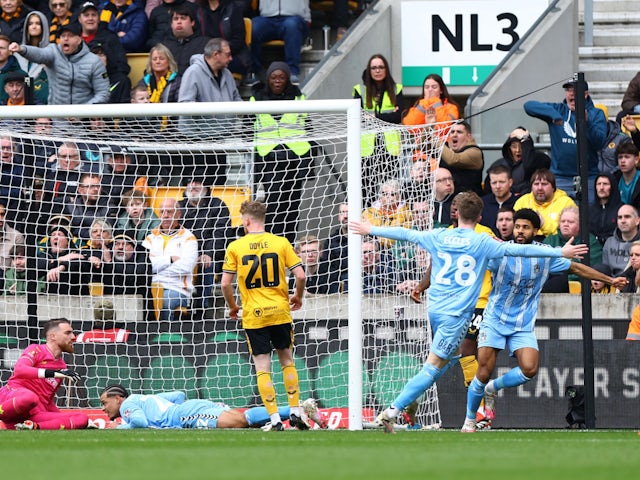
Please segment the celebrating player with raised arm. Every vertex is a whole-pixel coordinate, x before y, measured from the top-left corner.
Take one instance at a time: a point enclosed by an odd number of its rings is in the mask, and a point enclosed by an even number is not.
[[[293,361],[293,325],[290,311],[301,308],[305,285],[306,277],[299,258],[287,238],[265,232],[266,205],[256,201],[246,201],[241,204],[240,211],[246,235],[230,244],[225,254],[221,287],[231,318],[237,318],[240,308],[235,299],[232,283],[236,273],[242,304],[242,323],[256,370],[258,389],[263,402],[270,415],[274,431],[283,430],[283,426],[276,402],[276,394],[271,375],[271,352],[275,348],[282,368],[287,397],[291,409],[290,424],[299,429],[309,429],[304,412],[299,402],[299,387],[298,374]],[[295,292],[289,299],[286,268],[295,276]]]
[[[123,386],[115,384],[106,387],[99,396],[103,410],[112,421],[122,417],[122,423],[111,422],[107,428],[129,429],[140,428],[191,428],[206,429],[245,428],[265,426],[271,418],[264,407],[249,408],[244,411],[232,408],[223,403],[196,399],[186,400],[186,394],[181,391],[164,392],[151,395],[129,394]],[[320,425],[324,423],[319,414],[315,400],[307,399],[303,404],[303,408],[310,418]],[[280,416],[289,417],[290,407],[280,407]]]
[[[47,430],[70,429],[82,429],[87,427],[89,420],[85,413],[61,412],[55,404],[54,397],[64,378],[76,382],[80,377],[75,371],[69,370],[62,356],[62,352],[73,353],[74,333],[69,321],[64,318],[47,320],[43,328],[46,344],[30,344],[22,353],[15,366],[13,374],[4,387],[0,388],[0,420],[4,422],[8,429],[21,429],[25,430],[38,429]]]
[[[573,238],[561,249],[551,249],[535,245],[519,245],[500,242],[485,234],[477,234],[473,230],[481,214],[483,203],[477,193],[463,192],[457,196],[458,214],[458,228],[427,231],[419,231],[396,227],[376,227],[360,222],[350,222],[350,230],[361,235],[371,235],[412,242],[429,251],[432,257],[432,269],[428,293],[429,317],[434,334],[431,351],[422,370],[407,383],[398,397],[375,420],[389,433],[393,432],[396,416],[435,383],[452,364],[472,317],[489,259],[506,256],[553,257],[564,256],[568,258],[578,257],[588,251],[587,245],[572,245]]]
[[[476,411],[483,397],[485,398],[484,414],[489,420],[495,417],[494,402],[498,389],[520,386],[529,381],[537,374],[539,363],[539,352],[534,330],[540,295],[544,284],[550,274],[568,271],[584,278],[601,281],[623,289],[627,282],[624,277],[612,278],[582,264],[565,259],[505,257],[489,261],[488,268],[493,274],[493,286],[480,328],[478,340],[478,370],[468,389],[467,398],[467,410],[462,432],[474,432],[476,428]],[[517,211],[514,216],[514,243],[531,246],[541,224],[538,214],[533,210],[525,208]],[[518,365],[505,374],[489,382],[490,376],[495,366],[497,353],[506,347],[517,358]]]

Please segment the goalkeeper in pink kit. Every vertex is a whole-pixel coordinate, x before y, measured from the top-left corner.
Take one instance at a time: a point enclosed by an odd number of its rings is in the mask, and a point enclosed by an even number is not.
[[[69,321],[64,318],[48,320],[44,325],[45,344],[31,344],[23,351],[15,366],[13,374],[5,385],[0,390],[0,421],[4,422],[8,429],[38,429],[47,430],[70,429],[85,429],[90,421],[85,413],[61,412],[55,404],[54,397],[63,380],[68,379],[74,382],[81,378],[76,372],[69,370],[62,356],[63,352],[72,353],[75,336]]]

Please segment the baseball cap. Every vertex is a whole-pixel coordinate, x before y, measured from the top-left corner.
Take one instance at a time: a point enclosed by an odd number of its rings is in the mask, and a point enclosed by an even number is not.
[[[565,89],[570,88],[575,88],[577,84],[577,81],[575,80],[571,80],[565,83],[561,86]],[[589,91],[588,84],[585,80],[584,85],[585,91]]]
[[[98,7],[92,2],[89,1],[82,4],[79,10],[80,13],[82,13],[87,10],[89,9],[93,9],[97,11],[99,11]]]
[[[61,34],[67,31],[75,35],[80,36],[82,33],[82,28],[80,24],[76,21],[73,21],[66,25],[64,25],[60,28],[60,32]]]
[[[131,231],[123,230],[117,232],[116,233],[113,238],[114,241],[118,239],[122,239],[126,241],[135,245],[137,244],[137,242],[135,238],[135,233]]]

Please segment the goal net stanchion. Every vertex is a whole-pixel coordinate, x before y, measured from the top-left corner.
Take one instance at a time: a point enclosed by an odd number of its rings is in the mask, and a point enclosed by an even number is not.
[[[439,145],[426,135],[417,144],[415,131],[374,121],[362,114],[356,100],[291,102],[245,102],[209,104],[99,105],[0,107],[0,137],[12,140],[12,155],[3,168],[19,179],[3,186],[8,224],[23,234],[29,231],[36,244],[27,248],[30,275],[36,269],[39,280],[31,282],[32,295],[8,285],[25,272],[17,270],[4,278],[6,295],[0,298],[0,381],[5,382],[20,351],[41,333],[33,328],[49,318],[68,317],[78,332],[95,328],[94,316],[105,300],[114,304],[115,318],[97,326],[131,331],[127,341],[77,344],[73,362],[85,379],[67,394],[73,407],[99,407],[97,394],[107,383],[121,383],[133,391],[185,390],[189,398],[212,398],[238,408],[260,404],[246,344],[238,322],[227,318],[219,286],[219,270],[208,271],[202,258],[194,264],[193,287],[186,307],[172,311],[173,321],[157,320],[164,293],[176,285],[153,284],[155,273],[151,267],[123,275],[113,256],[116,242],[109,243],[108,236],[135,236],[137,231],[117,226],[129,211],[120,198],[131,185],[125,175],[115,175],[113,159],[128,156],[136,170],[134,187],[143,193],[149,208],[161,218],[166,198],[197,202],[199,196],[186,188],[192,179],[203,180],[228,209],[230,226],[208,223],[198,230],[198,256],[210,253],[219,263],[223,252],[209,240],[217,238],[224,245],[238,236],[240,203],[246,199],[264,199],[269,205],[268,218],[287,218],[269,227],[294,240],[302,258],[301,239],[317,238],[321,261],[301,310],[293,314],[296,333],[295,359],[302,396],[315,396],[322,407],[335,411],[334,426],[345,426],[347,408],[350,429],[359,429],[377,413],[413,374],[426,357],[429,338],[424,306],[408,304],[406,295],[391,291],[365,293],[362,289],[362,238],[349,234],[348,261],[329,248],[338,224],[339,206],[348,199],[349,217],[358,219],[362,213],[361,164],[361,139],[365,133],[400,135],[403,151],[390,163],[381,155],[374,183],[388,177],[406,182],[417,150],[439,159]],[[279,119],[290,113],[304,117],[305,139],[311,144],[307,152],[299,146],[300,137],[280,139],[281,145],[267,152],[274,142],[254,135],[254,115],[265,113]],[[435,391],[420,404],[419,421],[424,425],[440,422]],[[50,243],[53,236],[65,237],[69,249],[83,257],[57,262]],[[416,262],[408,246],[401,247],[400,256],[411,253],[410,263],[403,267],[404,276],[416,277],[424,270],[424,261]],[[110,208],[86,207],[94,183],[99,183]],[[279,367],[273,362],[279,404],[286,404]],[[433,168],[428,168],[426,203],[433,205]],[[105,231],[105,247],[96,247],[101,241],[90,237],[95,226]],[[57,281],[46,280],[47,274],[62,263],[65,268]],[[199,213],[215,221],[221,212],[207,207]],[[65,166],[77,152],[80,164],[67,171]],[[185,207],[180,222],[194,221]],[[53,126],[39,129],[38,121],[52,120]],[[149,251],[136,244],[136,253],[148,257]],[[11,269],[18,249],[5,265]],[[125,198],[139,201],[138,193]]]

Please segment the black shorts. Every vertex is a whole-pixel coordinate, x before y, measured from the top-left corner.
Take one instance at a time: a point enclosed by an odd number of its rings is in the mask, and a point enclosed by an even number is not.
[[[473,315],[472,319],[464,339],[468,339],[477,342],[477,339],[481,322],[482,322],[484,310],[483,308],[476,308]]]
[[[280,350],[294,347],[293,346],[294,331],[292,323],[269,326],[256,329],[245,329],[250,354],[255,355],[271,353],[272,349]]]

